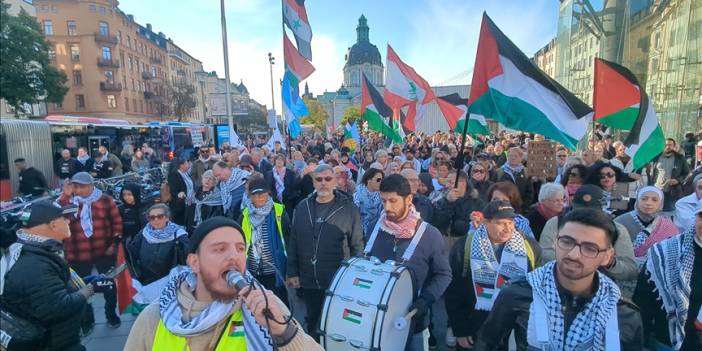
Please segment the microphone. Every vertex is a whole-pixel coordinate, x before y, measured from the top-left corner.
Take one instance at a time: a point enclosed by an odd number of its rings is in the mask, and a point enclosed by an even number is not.
[[[235,270],[231,270],[226,274],[225,279],[228,285],[240,291],[249,285],[249,284],[245,279],[241,273]]]

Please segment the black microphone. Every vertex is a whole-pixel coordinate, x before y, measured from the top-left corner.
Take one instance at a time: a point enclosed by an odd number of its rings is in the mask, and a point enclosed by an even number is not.
[[[240,291],[249,286],[249,284],[241,273],[235,270],[232,270],[227,273],[225,277],[227,284],[231,287],[235,288]]]

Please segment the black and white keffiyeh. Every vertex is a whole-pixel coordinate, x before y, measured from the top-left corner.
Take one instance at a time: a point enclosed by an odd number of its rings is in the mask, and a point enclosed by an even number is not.
[[[528,259],[524,237],[516,232],[512,236],[504,245],[500,261],[498,262],[485,225],[481,225],[471,238],[470,265],[476,302],[475,309],[480,310],[490,311],[501,289],[508,281],[525,276],[528,270]]]
[[[229,316],[233,311],[236,301],[213,301],[198,315],[187,322],[183,322],[182,306],[178,303],[177,294],[182,284],[186,284],[190,291],[195,291],[197,279],[193,272],[188,268],[180,271],[174,271],[162,292],[159,302],[160,315],[165,327],[173,334],[183,337],[190,337],[206,333],[214,326]],[[272,350],[272,340],[267,330],[257,323],[252,313],[245,304],[241,306],[247,347],[252,350]],[[247,279],[253,279],[247,270]]]
[[[263,223],[267,220],[270,213],[273,209],[273,200],[269,197],[267,202],[262,207],[258,208],[252,203],[247,204],[249,212],[249,218],[252,229],[251,248],[254,259],[258,261],[261,258],[263,249],[260,246],[261,240],[263,236]]]
[[[89,238],[93,235],[92,205],[92,203],[100,199],[102,195],[102,191],[98,188],[94,188],[92,192],[89,196],[85,198],[78,196],[74,196],[72,199],[72,203],[80,207],[80,212],[75,214],[75,216],[80,218],[80,223],[86,237]]]
[[[231,192],[245,184],[247,177],[251,174],[247,171],[245,171],[238,168],[232,168],[230,178],[226,182],[220,183],[220,190],[222,198],[223,208],[225,213],[231,208],[233,200],[231,194]]]
[[[168,242],[174,240],[178,237],[185,235],[187,235],[187,233],[183,227],[173,222],[169,221],[164,228],[158,229],[153,228],[152,224],[146,224],[142,231],[142,235],[147,242],[151,244],[158,244]]]
[[[655,286],[658,294],[668,318],[668,328],[672,346],[675,350],[679,350],[685,338],[685,327],[690,301],[692,271],[694,263],[694,244],[695,228],[691,227],[682,234],[670,238],[653,245],[649,250],[646,270]]]
[[[564,328],[564,318],[561,300],[556,283],[554,269],[557,262],[551,261],[545,265],[527,274],[527,280],[532,288],[533,301],[530,307],[527,334],[527,339],[529,346],[542,350],[581,351],[597,351],[601,350],[614,351],[620,350],[617,307],[621,294],[616,284],[602,273],[596,272],[599,283],[598,289],[595,295],[575,318],[566,334]]]
[[[219,189],[215,187],[215,188],[208,192],[204,194],[200,200],[196,196],[193,203],[195,203],[194,220],[195,224],[198,225],[202,222],[202,205],[211,206],[222,206],[222,196]]]

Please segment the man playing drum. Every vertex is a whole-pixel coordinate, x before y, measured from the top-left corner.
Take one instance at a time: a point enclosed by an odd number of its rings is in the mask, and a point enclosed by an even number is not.
[[[402,176],[398,174],[386,176],[380,185],[380,189],[384,210],[369,239],[366,249],[370,256],[376,257],[383,261],[392,260],[402,263],[409,269],[415,289],[414,300],[409,310],[418,309],[413,319],[411,332],[404,350],[426,350],[425,344],[428,340],[428,311],[431,304],[441,296],[451,281],[451,272],[446,255],[442,255],[443,243],[441,233],[433,226],[427,223],[423,225],[422,221],[412,202],[413,198],[409,182]],[[413,240],[415,235],[419,235],[418,240]]]

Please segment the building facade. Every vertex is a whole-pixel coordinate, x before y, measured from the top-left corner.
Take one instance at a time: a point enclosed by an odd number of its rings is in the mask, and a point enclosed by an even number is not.
[[[552,78],[554,78],[556,73],[556,64],[557,52],[558,48],[556,38],[553,38],[549,43],[535,53],[532,60],[539,68]]]
[[[267,111],[266,106],[259,103],[251,98],[248,90],[242,81],[238,84],[230,82],[230,94],[231,110],[237,129],[241,136],[245,133],[251,133],[259,131],[267,131]],[[207,123],[216,124],[227,124],[226,89],[226,83],[224,78],[219,78],[216,72],[212,71],[201,75],[203,82],[204,95],[206,99],[206,119]]]

